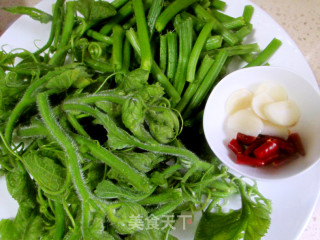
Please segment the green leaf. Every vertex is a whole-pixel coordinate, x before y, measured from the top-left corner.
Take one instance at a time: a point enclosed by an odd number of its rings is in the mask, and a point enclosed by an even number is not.
[[[95,191],[95,193],[98,197],[102,198],[111,199],[120,198],[128,199],[133,201],[137,201],[142,199],[151,194],[149,193],[140,193],[128,187],[119,185],[120,184],[115,185],[115,184],[108,180],[102,180],[98,185]]]
[[[26,172],[22,172],[19,168],[14,169],[16,170],[7,173],[6,178],[7,187],[8,191],[13,198],[20,204],[22,203],[26,206],[28,204],[30,208],[34,208],[36,206],[35,195],[36,192],[34,183]]]
[[[40,186],[44,186],[48,189],[52,191],[56,191],[60,190],[63,186],[66,178],[66,169],[56,163],[51,158],[39,156],[37,152],[32,151],[24,157],[23,162],[28,172],[30,173]]]
[[[96,102],[95,105],[106,113],[113,117],[117,117],[117,116],[121,115],[121,105],[112,102],[104,101],[98,101],[100,102]]]
[[[158,101],[162,98],[164,94],[164,90],[160,85],[158,82],[157,83],[149,85],[147,85],[142,89],[144,90],[137,91],[137,93],[145,102],[149,104],[153,104]]]
[[[9,114],[21,98],[27,86],[27,84],[22,80],[24,79],[19,78],[17,74],[13,72],[7,72],[4,76],[0,77],[0,106],[1,116],[0,118],[5,120],[9,110]]]
[[[76,7],[76,8],[84,17],[87,21],[95,21],[105,19],[109,17],[114,16],[117,12],[113,6],[109,3],[105,1],[84,0],[80,0],[76,2],[75,1]]]
[[[17,216],[14,220],[4,219],[0,221],[0,236],[1,240],[6,240],[21,239],[28,240],[41,239],[44,232],[44,223],[42,218],[38,214],[37,216],[37,211],[28,207],[23,204],[21,204],[18,210]]]
[[[129,163],[139,171],[142,172],[146,173],[152,170],[157,164],[166,160],[167,159],[165,155],[151,152],[147,152],[139,153],[131,151],[128,151],[124,152],[120,152],[115,154],[125,161]]]
[[[255,202],[249,199],[249,200],[245,202],[250,213],[248,217],[247,225],[246,230],[244,236],[244,240],[251,240],[260,239],[266,234],[271,222],[270,220],[271,208],[268,207],[261,202],[259,200]]]
[[[62,91],[66,90],[72,86],[76,87],[77,88],[83,88],[90,84],[93,81],[89,78],[89,74],[86,71],[84,67],[77,67],[73,69],[69,69],[64,71],[60,74],[51,78],[47,83],[46,86],[49,89],[56,89]]]
[[[96,164],[92,164],[92,166],[87,170],[85,179],[88,186],[91,190],[95,189],[100,181],[103,179],[105,167],[105,165],[100,163],[94,163]]]
[[[125,183],[129,182],[127,180],[123,175],[113,168],[111,168],[108,172],[107,177],[110,179],[115,180],[119,183],[127,184]]]
[[[56,228],[54,228],[50,229],[51,230],[45,232],[41,238],[41,240],[51,240],[55,239],[56,235]]]
[[[4,240],[8,240],[11,238],[9,237],[17,239],[15,236],[16,233],[13,220],[7,219],[2,219],[0,222],[0,239]]]
[[[136,203],[130,202],[132,203],[128,203],[124,202],[122,203],[118,202],[120,203],[111,204],[106,206],[106,214],[108,219],[116,230],[118,232],[121,234],[132,234],[144,228],[144,221],[148,215],[147,211],[140,205]]]
[[[129,144],[128,143],[127,139],[123,139],[122,136],[117,134],[117,131],[112,131],[108,132],[108,139],[107,143],[108,147],[115,150],[129,148],[133,146]]]
[[[4,10],[14,14],[18,14],[27,15],[33,19],[42,23],[47,23],[51,21],[53,17],[49,14],[43,11],[32,7],[18,6],[11,6],[13,7],[9,7],[3,8]]]
[[[156,143],[156,142],[152,137],[148,131],[144,128],[145,115],[146,107],[144,103],[141,98],[137,97],[127,98],[126,100],[122,107],[122,121],[125,126],[139,139],[144,142],[147,142]]]
[[[107,240],[114,240],[114,239],[108,232],[104,231],[104,225],[105,219],[104,215],[96,213],[94,215],[93,213],[92,219],[93,219],[90,225],[90,233],[86,238],[86,239],[91,240],[102,240],[100,239]]]
[[[249,190],[245,188],[244,184],[240,180],[238,181],[242,202],[242,208],[237,210],[231,210],[226,213],[221,212],[213,213],[209,211],[204,212],[197,229],[194,240],[235,240],[239,239],[250,240],[259,240],[266,234],[270,224],[270,220],[271,208],[269,200],[262,197],[258,194],[256,187],[249,187]],[[254,195],[254,198],[250,195]]]
[[[235,240],[241,238],[241,233],[244,227],[242,221],[240,220],[241,216],[241,210],[237,210],[235,211],[231,211],[227,213],[216,213],[204,212],[197,229],[196,234],[194,239],[197,240]]]
[[[26,230],[24,234],[24,237],[20,239],[28,240],[41,239],[42,236],[44,231],[44,224],[43,219],[39,216],[38,215],[31,219]]]
[[[117,83],[119,84],[119,88],[127,92],[127,93],[131,93],[137,90],[144,88],[147,84],[147,83],[149,76],[149,72],[145,70],[139,68],[130,72],[125,76],[121,78],[121,80]]]
[[[166,144],[170,142],[176,138],[179,133],[180,129],[180,124],[179,119],[176,113],[170,109],[165,107],[150,107],[147,112],[146,117],[146,121],[153,136],[157,141],[161,143]]]

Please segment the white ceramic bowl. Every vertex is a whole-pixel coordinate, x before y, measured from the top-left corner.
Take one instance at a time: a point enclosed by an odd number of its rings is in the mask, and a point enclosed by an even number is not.
[[[241,175],[254,179],[261,180],[273,180],[286,178],[294,176],[305,171],[314,165],[320,159],[320,95],[304,78],[292,72],[282,68],[276,67],[263,66],[259,67],[254,67],[238,70],[231,73],[224,78],[216,85],[208,99],[204,112],[203,123],[205,136],[209,145],[215,154],[230,170],[234,170]],[[227,148],[228,142],[235,137],[227,130],[225,125],[227,116],[225,110],[225,104],[228,97],[237,89],[245,88],[253,90],[260,83],[271,80],[278,82],[287,89],[288,98],[296,102],[300,110],[301,116],[298,124],[292,128],[292,132],[298,132],[302,140],[306,152],[306,156],[299,156],[299,158],[281,166],[276,168],[272,166],[258,167],[252,167],[235,163],[236,155]]]

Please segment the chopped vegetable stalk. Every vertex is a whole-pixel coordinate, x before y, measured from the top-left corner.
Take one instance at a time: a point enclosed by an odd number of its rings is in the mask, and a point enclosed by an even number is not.
[[[123,59],[123,44],[124,30],[118,25],[117,25],[113,27],[113,42],[112,53],[113,67],[115,71],[120,71],[122,68],[123,62],[122,57]]]
[[[159,82],[164,88],[169,96],[172,97],[173,102],[177,103],[180,99],[179,93],[176,90],[172,85],[156,63],[157,62],[153,61],[151,70],[153,77],[159,81]],[[139,42],[138,42],[136,34],[133,29],[129,29],[131,30],[127,30],[126,35],[132,46],[139,56],[140,54],[141,56],[141,51]]]
[[[142,0],[132,0],[134,12],[136,19],[138,36],[141,50],[141,68],[145,70],[149,71],[151,70],[152,60],[151,48],[150,43],[149,36],[144,8]]]
[[[161,13],[164,3],[164,1],[162,0],[154,0],[151,5],[147,18],[147,23],[149,31],[150,37],[151,39],[152,37],[155,29],[155,25],[156,21]]]
[[[176,70],[178,59],[178,37],[176,33],[177,32],[171,32],[167,33],[167,38],[168,44],[167,42],[168,54],[167,74],[168,78],[172,79],[174,77]]]
[[[178,13],[189,6],[198,1],[199,0],[174,0],[160,15],[156,21],[155,26],[158,32],[161,32],[166,26],[169,21]]]
[[[224,64],[227,59],[227,52],[223,50],[222,50],[216,57],[212,67],[206,76],[193,97],[190,102],[184,114],[185,118],[189,117],[194,110],[199,107],[205,98],[207,94],[212,88]]]
[[[221,47],[222,45],[222,40],[223,40],[222,36],[218,35],[214,35],[216,36],[211,36],[208,38],[204,47],[204,51],[208,51],[216,49]]]
[[[254,12],[254,7],[251,5],[246,5],[244,8],[243,13],[243,17],[244,19],[248,24],[251,20],[252,16]]]
[[[181,23],[179,19],[180,19],[179,14],[176,18],[176,24],[175,26],[177,30],[179,38],[179,54],[178,63],[174,79],[173,80],[173,84],[178,93],[181,94],[184,88],[186,81],[186,76],[187,72],[188,62],[192,48],[192,41],[193,41],[192,37],[193,33],[193,24],[191,18],[189,18],[185,20],[180,20],[182,21]]]
[[[282,44],[281,40],[274,38],[266,47],[263,51],[261,51],[257,57],[253,59],[250,63],[245,66],[245,67],[249,67],[261,65],[267,61],[276,51],[281,45]]]
[[[196,92],[201,83],[210,69],[213,65],[214,61],[212,58],[207,55],[203,58],[203,60],[198,71],[196,76],[196,80],[194,82],[190,83],[188,87],[183,95],[182,99],[176,107],[177,110],[181,112],[183,112],[183,111],[187,105],[191,100],[193,96]]]
[[[108,35],[112,30],[113,27],[118,24],[124,19],[132,14],[133,12],[132,2],[130,1],[129,1],[119,9],[117,15],[116,15],[109,20],[108,21],[100,30],[99,32],[104,35]]]
[[[211,21],[209,21],[203,28],[200,33],[197,39],[191,52],[188,64],[186,79],[186,81],[191,82],[193,82],[195,78],[195,74],[196,68],[200,54],[207,39],[209,35],[210,34],[214,23]]]
[[[218,10],[224,11],[226,6],[226,2],[219,0],[213,0],[212,2],[212,6]]]
[[[161,35],[160,38],[160,67],[163,72],[165,72],[167,67],[167,57],[168,53],[167,55],[168,50],[167,35]]]

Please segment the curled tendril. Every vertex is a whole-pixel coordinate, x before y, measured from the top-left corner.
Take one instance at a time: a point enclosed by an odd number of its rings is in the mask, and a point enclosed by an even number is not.
[[[158,101],[160,102],[157,102],[157,105],[161,107],[166,107],[170,108],[171,106],[170,100],[164,97],[161,97]]]
[[[103,45],[97,42],[91,42],[88,46],[88,51],[92,59],[98,59],[104,56],[105,52],[105,49],[103,49]]]
[[[12,49],[9,53],[8,51],[8,55],[13,54],[20,54],[18,53],[13,53],[20,50],[27,54],[33,59],[35,63],[39,63],[39,62],[33,53],[27,50],[28,49],[20,48],[16,48]]]
[[[40,204],[40,209],[39,209],[42,214],[50,221],[54,220],[56,218],[48,211],[48,207],[50,207],[48,203],[49,202],[45,200],[42,194],[42,192],[41,188],[38,188],[37,200]]]
[[[78,22],[79,20],[80,22],[78,26],[77,31],[75,31],[72,35],[70,40],[71,46],[71,48],[74,48],[75,44],[75,41],[77,41],[77,39],[80,35],[80,37],[84,34],[87,29],[87,25],[86,21],[82,18],[77,18]]]
[[[180,122],[180,127],[176,134],[175,139],[178,135],[179,136],[183,129],[183,125],[184,121],[182,116],[181,113],[176,109],[174,108],[170,109],[173,110],[177,115]]]

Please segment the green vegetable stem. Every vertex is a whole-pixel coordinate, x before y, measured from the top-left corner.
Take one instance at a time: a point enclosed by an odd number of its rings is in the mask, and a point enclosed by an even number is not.
[[[149,71],[151,70],[152,60],[151,48],[150,43],[149,36],[144,8],[142,0],[132,0],[133,7],[136,18],[137,27],[138,35],[141,51],[141,68],[145,70]]]
[[[177,29],[179,38],[179,54],[176,72],[173,81],[174,86],[178,93],[181,94],[184,88],[186,80],[186,76],[187,72],[188,62],[192,48],[193,36],[192,37],[193,29],[193,25],[191,17],[185,20],[182,20],[179,15],[176,18],[175,25]]]
[[[162,12],[156,21],[155,26],[158,32],[162,31],[171,19],[178,13],[189,6],[198,1],[199,0],[175,0]]]
[[[204,45],[206,42],[209,35],[210,34],[214,23],[211,21],[209,21],[203,28],[200,33],[196,41],[192,50],[188,64],[186,79],[189,82],[193,82],[195,78],[195,73],[197,64],[199,57]]]
[[[217,78],[224,64],[227,59],[227,51],[223,50],[218,53],[218,54],[215,59],[215,61],[213,64],[212,68],[211,68],[196,92],[192,98],[184,113],[184,118],[188,118],[195,109],[199,107],[207,95],[211,88],[212,90],[213,85]]]

